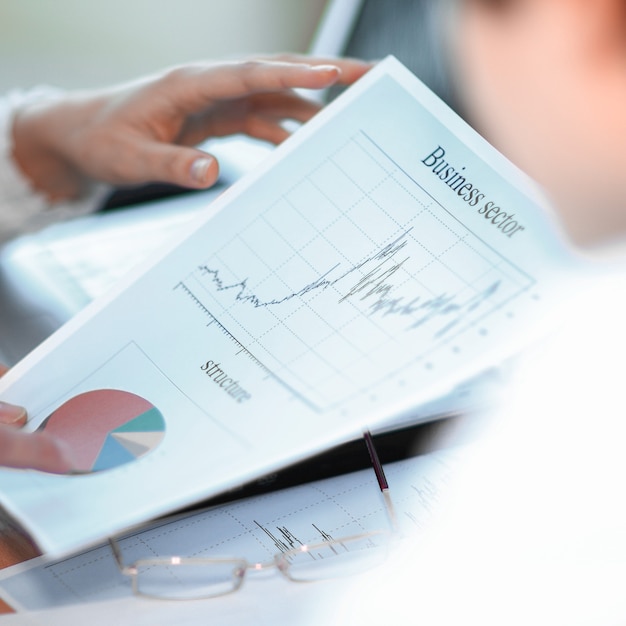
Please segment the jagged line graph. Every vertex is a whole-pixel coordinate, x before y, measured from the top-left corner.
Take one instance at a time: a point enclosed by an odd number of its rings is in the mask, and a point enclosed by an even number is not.
[[[360,301],[370,301],[368,305],[369,315],[397,315],[412,318],[406,329],[416,328],[436,317],[455,316],[433,335],[441,338],[463,319],[464,313],[472,311],[496,292],[501,282],[497,280],[461,304],[454,302],[454,296],[442,293],[435,297],[425,299],[417,296],[405,302],[405,294],[395,298],[389,297],[394,285],[388,281],[411,257],[406,257],[400,261],[393,259],[394,255],[406,245],[408,232],[372,256],[354,266],[336,278],[328,278],[339,267],[338,263],[314,281],[304,286],[299,290],[277,299],[262,300],[248,289],[247,278],[233,284],[225,284],[220,275],[220,270],[203,265],[198,268],[202,276],[208,278],[216,292],[232,291],[234,303],[246,303],[256,308],[281,305],[294,298],[301,298],[313,291],[336,287],[350,276],[371,262],[380,261],[374,268],[359,276],[354,284],[336,301],[340,304],[353,296],[360,294]]]
[[[285,553],[304,546],[310,542],[301,540],[287,525],[276,526],[274,531],[255,520],[253,520],[254,525],[264,533],[278,552]],[[327,541],[333,541],[334,536],[311,521],[310,525],[318,536],[312,543]],[[309,551],[308,553],[313,560],[317,558],[315,553]]]
[[[387,378],[422,360],[424,367],[433,367],[437,354],[444,346],[460,352],[469,335],[486,334],[492,317],[514,316],[515,301],[533,287],[536,281],[487,244],[434,199],[367,135],[360,132],[264,209],[175,287],[201,307],[210,324],[218,323],[251,356],[277,379],[316,406],[327,409],[378,383],[381,375]]]
[[[157,522],[154,527],[136,530],[118,540],[129,561],[154,556],[177,554],[202,557],[230,555],[256,562],[270,559],[274,553],[286,551],[302,543],[308,544],[365,531],[389,528],[385,508],[372,469],[367,469],[310,483],[305,483],[285,490],[230,502],[207,510],[190,512],[184,516]],[[31,569],[19,568],[1,582],[2,589],[25,610],[40,610],[64,605],[129,597],[132,593],[127,579],[119,574],[108,545],[95,547],[57,562],[41,562]],[[451,476],[458,468],[459,457],[452,451],[440,451],[429,455],[411,458],[385,465],[402,530],[405,534],[426,529],[444,496]]]

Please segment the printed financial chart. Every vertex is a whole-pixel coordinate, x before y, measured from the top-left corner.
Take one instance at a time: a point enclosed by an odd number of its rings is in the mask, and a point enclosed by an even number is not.
[[[38,430],[43,430],[66,444],[71,451],[75,467],[80,473],[89,473],[110,469],[134,461],[155,449],[163,440],[165,433],[165,421],[160,411],[144,398],[128,392],[114,389],[97,389],[74,396],[64,403],[42,422]]]
[[[382,496],[372,468],[237,501],[186,515],[131,534],[119,541],[124,557],[130,561],[158,556],[182,555],[200,557],[225,556],[242,557],[254,562],[271,560],[272,556],[303,544],[344,537],[357,533],[390,528]],[[108,545],[103,545],[58,562],[33,566],[25,571],[5,570],[0,586],[5,599],[17,609],[38,610],[82,602],[91,602],[132,596],[130,580],[119,573]],[[450,480],[462,460],[459,452],[451,449],[390,463],[385,468],[400,529],[408,534],[425,530],[441,504]]]
[[[256,216],[174,288],[176,293],[190,301],[208,325],[215,325],[235,343],[239,353],[244,353],[312,408],[323,412],[386,380],[403,387],[414,378],[410,368],[436,369],[442,358],[476,348],[476,342],[489,333],[492,326],[513,317],[517,298],[531,290],[536,281],[462,224],[395,163],[366,133],[360,132],[306,174],[269,206],[257,208]]]

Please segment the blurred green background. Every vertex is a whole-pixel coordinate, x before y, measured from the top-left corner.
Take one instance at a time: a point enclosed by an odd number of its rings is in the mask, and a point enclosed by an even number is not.
[[[290,51],[303,52],[307,50],[325,5],[324,0],[0,0],[0,91],[46,83],[68,88],[98,86],[132,78],[174,64],[203,59],[229,58],[259,53]]]

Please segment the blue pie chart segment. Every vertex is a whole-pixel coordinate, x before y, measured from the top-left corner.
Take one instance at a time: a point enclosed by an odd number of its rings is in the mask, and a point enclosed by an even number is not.
[[[96,472],[113,468],[134,461],[155,449],[165,437],[166,425],[163,415],[149,400],[130,392],[116,389],[97,389],[82,393],[71,398],[61,405],[43,421],[39,428],[64,442],[71,448],[75,463],[75,469],[82,473]]]
[[[142,456],[156,447],[163,440],[165,424],[162,415],[156,408],[153,408],[109,432],[104,441],[101,449],[92,467],[92,471],[99,471],[109,469],[132,461]]]

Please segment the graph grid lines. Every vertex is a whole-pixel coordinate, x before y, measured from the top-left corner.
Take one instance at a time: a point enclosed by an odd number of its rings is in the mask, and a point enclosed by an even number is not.
[[[194,300],[209,322],[218,321],[252,357],[283,384],[322,409],[332,408],[379,382],[381,370],[404,384],[401,372],[416,362],[427,368],[436,367],[438,350],[462,351],[465,342],[487,333],[489,325],[513,315],[510,304],[534,287],[535,280],[499,253],[446,210],[368,136],[360,132],[320,163],[266,207],[261,209],[231,238],[180,282],[186,296]]]

